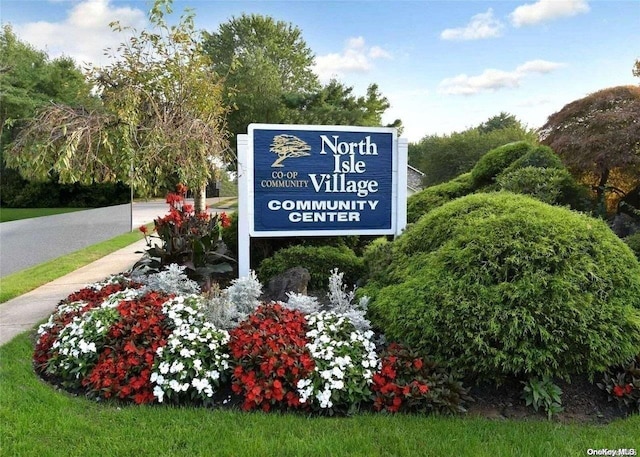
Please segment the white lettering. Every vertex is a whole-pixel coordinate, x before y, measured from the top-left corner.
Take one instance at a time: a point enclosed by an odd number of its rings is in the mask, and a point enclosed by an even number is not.
[[[324,173],[319,175],[315,174],[308,174],[311,180],[314,188],[317,193],[323,192],[326,193],[351,193],[355,194],[359,197],[365,197],[372,193],[378,192],[378,182],[374,180],[347,180],[345,175],[336,173],[332,174]]]
[[[270,200],[267,204],[268,210],[277,211],[282,209],[288,211],[363,211],[367,209],[375,211],[379,201],[377,200],[356,201],[344,200],[286,200],[282,201],[278,200]]]
[[[377,148],[377,144],[372,142],[370,136],[366,136],[365,139],[358,142],[339,142],[339,135],[332,135],[333,141],[332,141],[325,135],[320,135],[321,141],[321,149],[320,154],[325,155],[327,152],[325,146],[329,148],[334,155],[356,154],[356,148],[359,155],[378,155]]]
[[[295,223],[304,222],[308,223],[329,222],[360,222],[360,214],[357,212],[291,212],[288,217],[290,221]]]

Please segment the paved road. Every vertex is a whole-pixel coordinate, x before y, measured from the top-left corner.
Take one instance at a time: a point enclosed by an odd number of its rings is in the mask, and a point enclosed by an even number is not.
[[[164,201],[150,201],[148,202],[133,202],[133,215],[130,204],[121,205],[29,219],[0,223],[0,277],[37,265],[127,232],[166,214],[169,208]],[[208,199],[208,204],[213,207],[220,199]]]

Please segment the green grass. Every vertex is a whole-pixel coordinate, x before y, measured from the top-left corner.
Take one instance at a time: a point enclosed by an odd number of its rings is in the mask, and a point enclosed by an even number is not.
[[[571,424],[565,425],[543,420],[525,421],[491,420],[466,417],[458,418],[363,414],[349,418],[322,418],[288,414],[245,413],[237,411],[161,406],[124,406],[97,403],[56,390],[41,381],[33,372],[31,362],[32,336],[25,332],[0,349],[0,456],[155,456],[432,456],[454,455],[469,456],[585,456],[588,449],[640,448],[640,415],[604,426]]]
[[[237,208],[238,204],[237,199],[236,197],[230,197],[228,198],[222,198],[215,206],[222,207]]]
[[[59,277],[63,276],[108,254],[131,244],[142,238],[142,233],[137,230],[113,238],[36,266],[11,274],[0,279],[0,303],[4,302],[30,291]],[[149,224],[150,230],[154,224]]]
[[[0,222],[7,222],[17,220],[39,217],[85,210],[90,208],[0,208]]]

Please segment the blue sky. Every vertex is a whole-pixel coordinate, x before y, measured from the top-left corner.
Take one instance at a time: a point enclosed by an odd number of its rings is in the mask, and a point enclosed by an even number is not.
[[[386,123],[400,117],[405,125],[404,136],[415,142],[426,135],[448,133],[474,126],[502,111],[511,112],[533,129],[541,126],[549,116],[569,102],[606,87],[640,83],[631,73],[633,62],[640,57],[640,0],[521,0],[501,1],[461,0],[439,1],[415,0],[229,1],[182,0],[173,2],[175,11],[180,13],[186,6],[195,10],[197,28],[214,32],[220,24],[243,13],[258,13],[294,24],[302,30],[303,37],[316,56],[316,71],[324,82],[333,76],[353,88],[358,95],[364,95],[367,85],[376,82],[392,104],[385,117]],[[133,0],[0,0],[0,21],[11,24],[20,38],[47,52],[53,57],[64,54],[82,61],[101,62],[104,48],[117,45],[123,37],[110,31],[108,23],[116,19],[143,29],[150,2]]]

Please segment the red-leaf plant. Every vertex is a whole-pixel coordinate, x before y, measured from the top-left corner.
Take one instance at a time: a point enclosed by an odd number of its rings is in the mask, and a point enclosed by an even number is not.
[[[259,306],[248,318],[230,332],[229,348],[236,367],[233,372],[232,385],[233,393],[244,395],[243,410],[250,410],[259,407],[268,412],[272,407],[283,409],[305,407],[301,403],[296,387],[299,380],[308,377],[314,368],[314,362],[306,346],[307,342],[305,335],[308,330],[305,317],[301,312],[287,309],[278,303],[273,302]]]
[[[393,342],[381,356],[382,364],[380,372],[376,373],[373,378],[374,406],[376,410],[415,412],[461,413],[466,411],[463,405],[465,401],[473,401],[468,392],[454,376],[426,358],[407,348]]]
[[[166,317],[162,310],[163,303],[172,297],[155,292],[150,292],[137,299],[121,301],[117,308],[121,316],[121,320],[111,327],[107,335],[107,342],[96,364],[82,383],[87,389],[90,395],[107,399],[116,398],[123,400],[132,400],[138,404],[153,402],[154,398],[152,385],[150,381],[152,367],[157,349],[166,344],[166,339],[171,332],[170,326],[164,324]]]
[[[127,288],[139,288],[140,284],[129,282],[125,277],[116,277],[113,282],[105,284],[96,284],[82,289],[73,293],[59,303],[54,312],[50,317],[48,322],[40,326],[33,358],[35,370],[40,373],[44,373],[48,362],[52,355],[52,348],[60,333],[75,317],[80,316],[90,310],[100,306],[105,299],[111,295]]]

